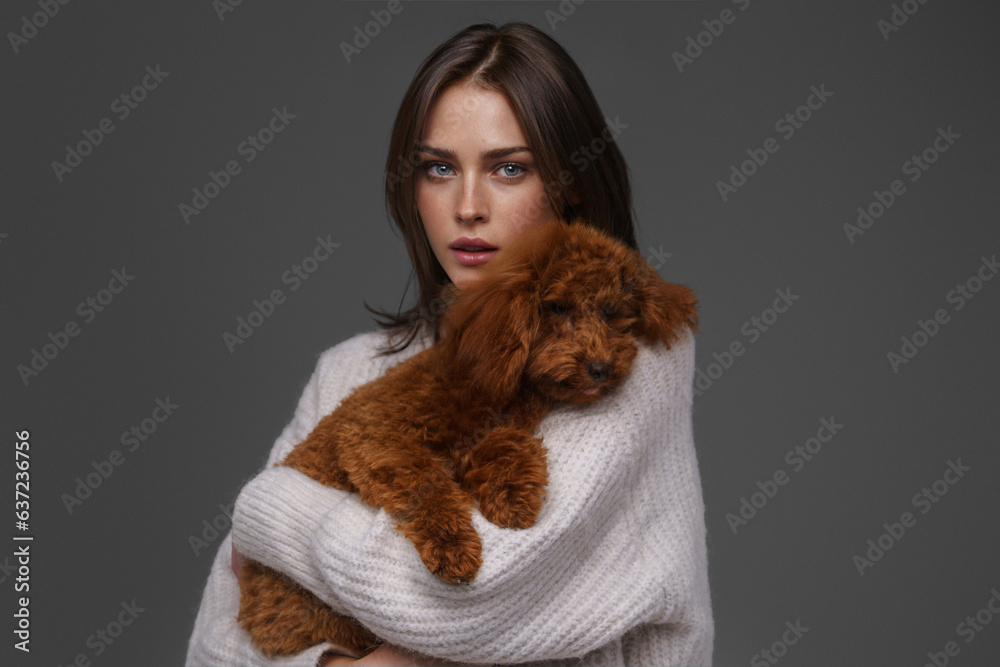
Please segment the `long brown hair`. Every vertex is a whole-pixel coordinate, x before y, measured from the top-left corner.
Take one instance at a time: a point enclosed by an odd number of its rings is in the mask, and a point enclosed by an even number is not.
[[[567,52],[553,39],[528,23],[514,22],[498,26],[487,23],[468,26],[435,49],[420,66],[403,98],[393,127],[386,165],[385,201],[388,214],[402,233],[419,287],[417,305],[395,315],[364,307],[384,319],[375,323],[391,332],[390,339],[403,335],[403,342],[388,344],[379,355],[393,354],[409,346],[421,326],[431,325],[436,343],[440,335],[438,324],[451,291],[444,291],[451,281],[431,249],[416,205],[416,180],[419,162],[417,147],[422,138],[428,113],[437,96],[453,84],[472,82],[505,95],[519,121],[546,189],[546,202],[560,218],[568,223],[580,217],[636,249],[631,194],[627,166],[584,76]]]

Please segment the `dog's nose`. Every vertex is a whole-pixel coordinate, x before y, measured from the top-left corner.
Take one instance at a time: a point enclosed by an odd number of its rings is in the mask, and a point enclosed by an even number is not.
[[[600,382],[607,380],[610,375],[611,368],[609,364],[602,362],[590,362],[587,366],[588,373],[595,381]]]

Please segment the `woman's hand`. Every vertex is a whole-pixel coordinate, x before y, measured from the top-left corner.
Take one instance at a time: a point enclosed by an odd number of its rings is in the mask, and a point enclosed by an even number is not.
[[[460,664],[441,659],[425,657],[388,644],[383,644],[369,654],[359,659],[354,659],[345,655],[325,654],[318,664],[322,667],[425,667],[454,667]]]

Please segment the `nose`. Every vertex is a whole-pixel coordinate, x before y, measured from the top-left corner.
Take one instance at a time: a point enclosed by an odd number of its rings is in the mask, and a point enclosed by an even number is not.
[[[477,182],[474,174],[469,174],[463,180],[461,193],[456,210],[456,214],[459,220],[467,222],[484,220],[486,216],[486,207],[481,185]]]
[[[595,382],[603,382],[607,380],[610,375],[611,368],[610,365],[604,362],[590,362],[587,366],[587,372]]]

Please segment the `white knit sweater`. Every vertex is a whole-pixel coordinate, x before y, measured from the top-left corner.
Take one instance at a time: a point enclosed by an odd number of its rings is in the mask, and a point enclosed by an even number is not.
[[[428,328],[406,349],[396,355],[375,358],[376,346],[386,340],[382,330],[358,334],[323,353],[293,416],[272,449],[266,469],[244,487],[236,502],[232,530],[216,554],[190,641],[186,664],[192,667],[262,665],[314,665],[330,644],[317,645],[296,656],[272,660],[259,653],[235,620],[240,592],[230,566],[230,539],[241,553],[285,573],[344,614],[354,617],[390,643],[429,655],[470,663],[593,665],[711,665],[714,631],[708,582],[704,506],[692,430],[694,336],[687,332],[669,348],[643,345],[625,382],[599,402],[586,405],[559,404],[537,428],[547,450],[550,484],[537,524],[525,530],[501,529],[474,512],[473,523],[481,537],[483,564],[472,584],[450,585],[428,572],[411,543],[397,530],[386,511],[363,504],[356,495],[321,485],[295,469],[271,465],[279,461],[356,387],[383,374],[387,369],[432,344]]]

